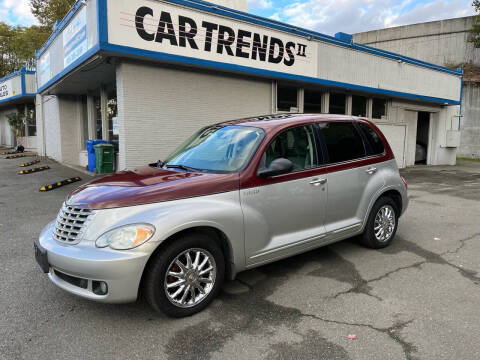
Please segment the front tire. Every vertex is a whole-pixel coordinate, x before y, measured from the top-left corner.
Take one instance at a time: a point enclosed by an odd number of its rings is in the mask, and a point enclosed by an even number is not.
[[[165,248],[159,251],[152,260],[147,269],[144,284],[144,292],[146,300],[153,309],[173,317],[183,317],[190,316],[202,310],[211,303],[218,294],[224,279],[225,269],[225,263],[222,251],[215,240],[205,234],[192,232],[181,236],[177,238]]]
[[[363,233],[360,238],[360,242],[365,246],[374,249],[379,249],[384,248],[390,245],[394,238],[398,227],[398,213],[397,206],[391,197],[380,197],[374,205],[371,211]]]

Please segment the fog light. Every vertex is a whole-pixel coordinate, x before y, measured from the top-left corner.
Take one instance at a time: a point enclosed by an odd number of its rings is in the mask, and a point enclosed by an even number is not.
[[[80,279],[78,285],[78,286],[82,288],[87,289],[88,285],[88,280],[86,279]]]
[[[106,295],[108,291],[108,287],[106,282],[100,281],[93,281],[92,284],[92,290],[94,294],[99,295]]]

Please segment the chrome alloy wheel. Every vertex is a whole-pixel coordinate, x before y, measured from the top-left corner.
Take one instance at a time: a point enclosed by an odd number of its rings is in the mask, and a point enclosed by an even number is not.
[[[396,223],[395,212],[391,205],[383,205],[379,210],[376,215],[374,223],[374,231],[376,239],[381,242],[386,242],[390,239],[395,229]]]
[[[217,270],[214,258],[207,250],[194,248],[195,249],[189,249],[183,252],[174,259],[169,266],[165,276],[164,285],[165,292],[170,302],[176,306],[184,308],[189,308],[197,305],[207,297],[214,287]]]

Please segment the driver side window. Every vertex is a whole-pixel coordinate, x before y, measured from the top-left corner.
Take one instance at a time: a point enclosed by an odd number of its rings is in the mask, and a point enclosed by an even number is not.
[[[306,126],[301,126],[289,129],[279,134],[271,143],[263,155],[260,169],[265,169],[269,167],[272,161],[281,158],[289,159],[293,164],[293,171],[298,171],[313,168],[317,166],[317,153],[313,127],[311,124]]]

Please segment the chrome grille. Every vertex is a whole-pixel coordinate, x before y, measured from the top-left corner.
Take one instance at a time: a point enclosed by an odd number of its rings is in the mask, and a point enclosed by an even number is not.
[[[56,240],[64,243],[75,244],[79,242],[85,226],[93,212],[91,209],[82,209],[64,204],[58,214],[54,233],[53,235]]]

